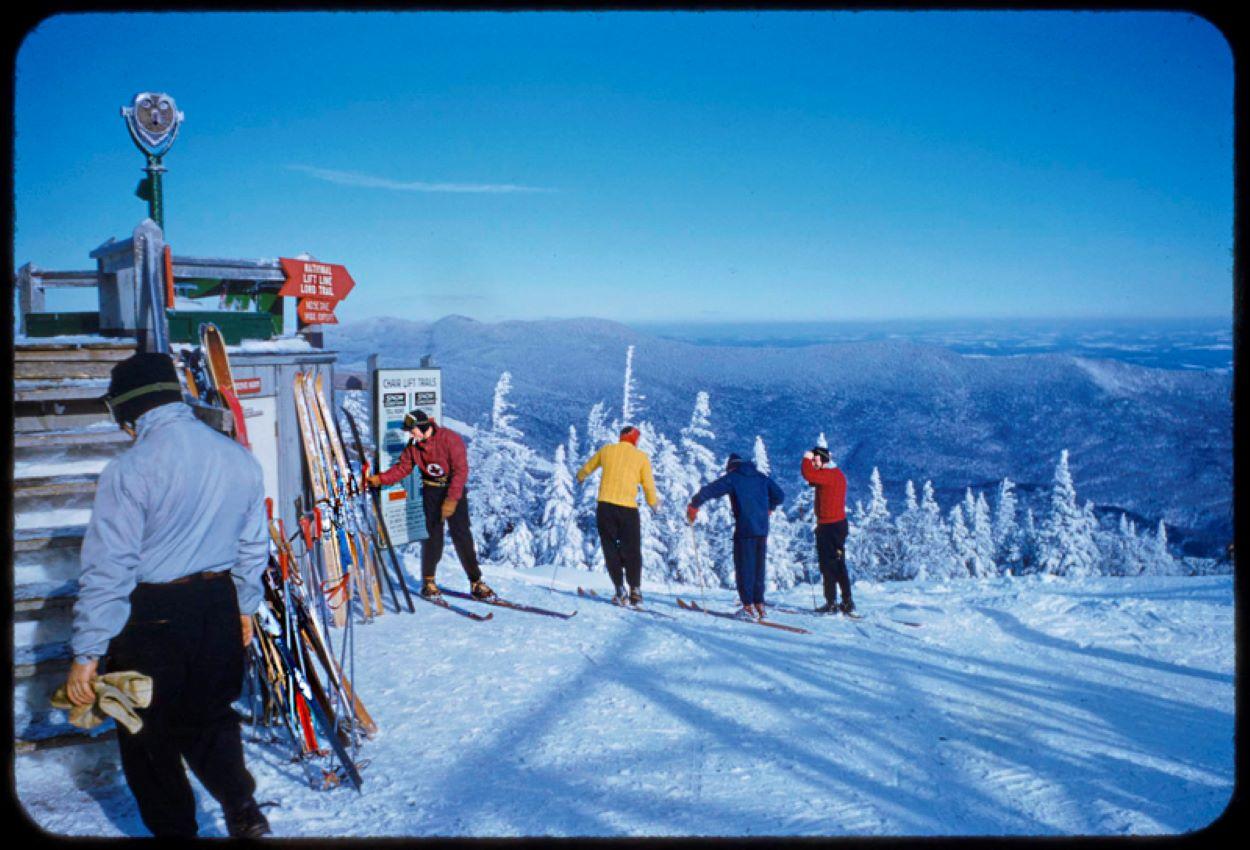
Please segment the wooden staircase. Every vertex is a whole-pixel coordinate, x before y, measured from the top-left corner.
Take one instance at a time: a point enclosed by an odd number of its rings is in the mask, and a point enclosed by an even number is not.
[[[49,704],[51,693],[64,681],[71,657],[68,643],[79,572],[79,553],[99,474],[110,459],[131,444],[129,438],[114,425],[100,397],[106,392],[110,368],[136,351],[132,340],[77,342],[21,342],[14,347],[14,534],[12,551],[15,750],[25,754],[42,748],[99,740],[102,735],[90,735],[69,725]]]

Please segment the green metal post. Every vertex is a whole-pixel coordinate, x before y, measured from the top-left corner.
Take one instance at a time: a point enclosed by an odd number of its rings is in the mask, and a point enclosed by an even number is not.
[[[166,170],[162,164],[161,157],[147,154],[148,165],[145,170],[149,178],[149,196],[148,200],[149,216],[161,229],[163,234],[165,228],[163,217],[162,173]]]

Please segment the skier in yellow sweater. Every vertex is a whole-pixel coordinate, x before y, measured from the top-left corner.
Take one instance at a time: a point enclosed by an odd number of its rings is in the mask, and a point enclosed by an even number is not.
[[[579,484],[597,469],[603,468],[597,499],[596,521],[606,566],[615,587],[614,603],[640,605],[642,601],[640,586],[642,569],[640,519],[637,501],[637,490],[641,484],[647,502],[653,512],[658,512],[659,501],[648,456],[636,447],[641,432],[633,426],[624,426],[617,443],[606,445],[593,455],[576,474]],[[627,597],[623,579],[628,582],[629,589]]]

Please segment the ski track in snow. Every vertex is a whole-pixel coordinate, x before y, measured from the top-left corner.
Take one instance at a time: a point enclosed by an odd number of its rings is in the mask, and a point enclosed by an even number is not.
[[[777,619],[812,629],[812,635],[797,635],[678,610],[672,595],[697,597],[698,589],[650,586],[647,605],[678,617],[669,622],[577,598],[576,585],[608,589],[603,575],[562,570],[551,593],[549,570],[520,571],[486,565],[486,575],[505,597],[579,614],[567,622],[494,607],[495,619],[479,624],[424,604],[413,614],[392,612],[357,631],[357,688],[382,730],[362,748],[364,792],[309,790],[282,744],[246,744],[260,799],[281,802],[267,812],[276,836],[620,836],[1130,834],[1181,833],[1215,820],[1230,799],[1233,781],[1234,655],[1232,577],[1048,580],[1013,579],[947,584],[859,584],[862,621],[777,614]],[[18,799],[45,830],[74,835],[144,834],[116,762],[115,744],[101,743],[16,758]],[[224,835],[220,809],[196,783],[203,834]],[[806,608],[808,588],[773,595],[782,604]],[[442,579],[457,588],[464,580],[454,562],[442,566]],[[731,593],[709,593],[708,606],[729,611]]]

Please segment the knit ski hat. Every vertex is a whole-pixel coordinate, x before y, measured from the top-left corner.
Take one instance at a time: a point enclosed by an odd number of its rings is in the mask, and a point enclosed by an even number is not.
[[[735,453],[731,453],[728,458],[726,464],[726,471],[732,471],[740,465],[742,461],[741,457]]]
[[[423,429],[433,421],[424,410],[418,409],[414,409],[405,414],[403,422],[403,429],[407,431],[419,426]]]
[[[147,411],[165,404],[182,401],[182,389],[172,358],[166,354],[155,352],[138,352],[112,368],[108,393],[102,398],[118,424],[132,424]]]
[[[626,425],[620,432],[620,441],[627,442],[636,447],[640,436],[640,431],[635,427],[631,425]]]
[[[831,456],[827,448],[823,447],[816,447],[812,449],[812,454],[819,456],[825,465],[831,465]]]

